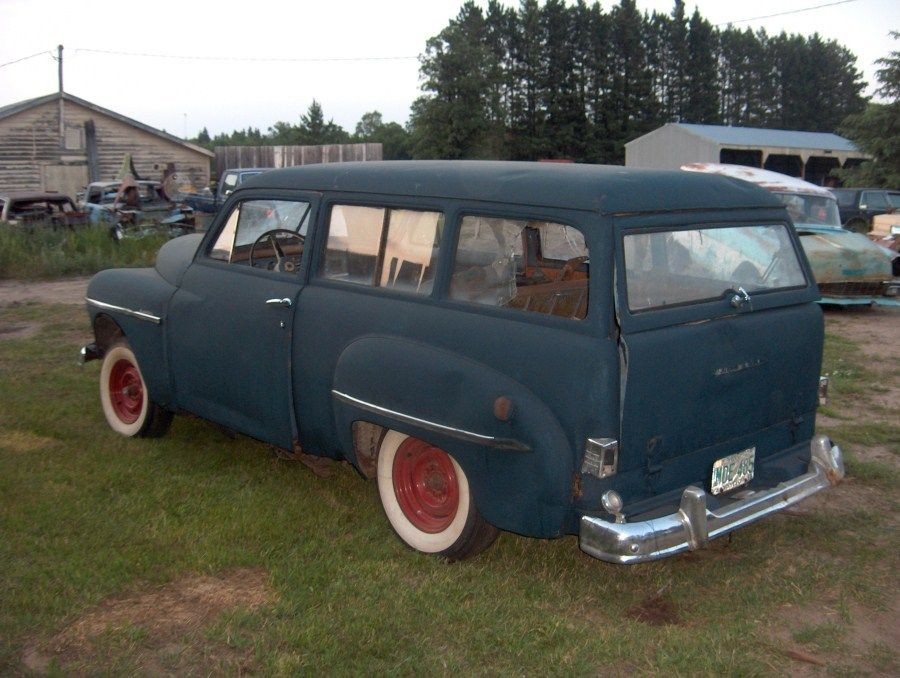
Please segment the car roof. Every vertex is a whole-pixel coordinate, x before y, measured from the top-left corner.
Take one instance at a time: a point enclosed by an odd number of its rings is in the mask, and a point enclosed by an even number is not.
[[[681,166],[681,170],[724,175],[750,182],[775,193],[784,192],[824,197],[833,199],[832,193],[826,188],[811,183],[799,178],[760,168],[740,165],[713,163],[690,163]]]
[[[51,201],[58,200],[72,201],[71,197],[65,194],[54,192],[36,192],[20,191],[18,192],[11,192],[4,194],[0,194],[0,200],[9,201],[21,201],[30,200],[34,201],[45,200]]]
[[[243,191],[255,188],[325,190],[388,195],[459,199],[597,211],[606,214],[617,214],[700,209],[728,209],[754,207],[782,207],[780,201],[770,193],[746,182],[723,176],[685,172],[582,164],[492,161],[369,161],[309,165],[268,171],[244,182],[238,190]]]

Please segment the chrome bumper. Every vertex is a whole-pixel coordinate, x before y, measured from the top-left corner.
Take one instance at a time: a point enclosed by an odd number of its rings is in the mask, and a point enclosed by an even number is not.
[[[811,460],[806,473],[767,490],[754,492],[742,499],[714,511],[707,509],[705,490],[691,485],[684,490],[678,512],[648,521],[629,523],[615,523],[591,516],[582,516],[580,528],[580,546],[583,551],[604,561],[627,564],[644,562],[703,547],[711,540],[792,505],[825,488],[838,483],[845,476],[841,449],[826,436],[818,435],[811,439]]]

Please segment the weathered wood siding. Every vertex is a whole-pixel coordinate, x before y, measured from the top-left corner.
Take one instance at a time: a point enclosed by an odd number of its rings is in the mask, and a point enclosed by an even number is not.
[[[252,167],[265,167],[278,168],[309,164],[355,161],[382,160],[382,143],[359,143],[353,144],[275,146],[215,146],[215,165],[217,174],[229,169]]]
[[[149,179],[159,179],[167,163],[174,163],[181,182],[192,184],[199,188],[207,185],[210,177],[209,158],[200,153],[70,101],[65,102],[65,123],[68,136],[74,141],[78,139],[80,130],[81,148],[59,149],[58,101],[52,101],[21,112],[0,121],[0,190],[58,190],[59,187],[42,185],[43,166],[66,164],[78,165],[87,163],[85,146],[84,123],[93,119],[96,131],[99,180],[113,180],[121,167],[126,154],[131,153],[135,168],[142,177]]]

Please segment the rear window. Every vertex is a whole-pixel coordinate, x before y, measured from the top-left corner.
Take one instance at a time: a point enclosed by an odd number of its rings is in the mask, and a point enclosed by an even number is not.
[[[623,237],[628,305],[632,312],[718,299],[741,288],[749,293],[805,286],[806,281],[786,226],[782,224],[752,226],[724,227],[628,234]]]

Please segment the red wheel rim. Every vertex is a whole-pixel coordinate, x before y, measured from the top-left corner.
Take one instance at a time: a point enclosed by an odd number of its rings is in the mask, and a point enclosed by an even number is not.
[[[398,448],[393,462],[392,477],[395,496],[403,513],[413,526],[426,533],[438,533],[448,528],[456,516],[459,504],[459,483],[456,470],[449,455],[441,449],[417,439],[407,438]]]
[[[136,366],[128,360],[120,359],[113,366],[110,372],[108,382],[111,404],[116,415],[124,424],[131,424],[137,421],[141,413],[144,395],[141,377]]]

